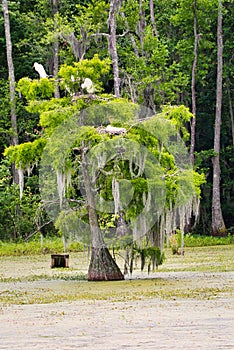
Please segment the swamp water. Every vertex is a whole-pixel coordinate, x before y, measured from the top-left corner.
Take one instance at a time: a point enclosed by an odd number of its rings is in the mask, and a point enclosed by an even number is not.
[[[0,350],[56,349],[65,350],[80,349],[101,350],[140,349],[203,349],[207,350],[234,349],[233,325],[234,321],[234,287],[233,246],[224,248],[187,249],[185,257],[170,256],[158,271],[149,275],[138,270],[133,274],[134,279],[116,282],[101,282],[95,283],[73,279],[78,273],[85,273],[87,268],[85,258],[81,266],[81,256],[71,256],[71,269],[49,269],[49,256],[9,258],[0,258]]]

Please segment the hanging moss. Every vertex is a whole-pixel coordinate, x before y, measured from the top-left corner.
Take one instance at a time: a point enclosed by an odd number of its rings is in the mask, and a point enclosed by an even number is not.
[[[158,266],[162,264],[165,258],[165,256],[163,252],[161,252],[160,248],[153,246],[145,247],[141,247],[135,244],[133,244],[130,251],[128,246],[126,249],[125,272],[126,275],[128,271],[128,266],[129,268],[129,273],[132,274],[134,268],[133,268],[135,263],[136,266],[138,264],[138,260],[140,260],[140,267],[141,271],[143,271],[147,265],[147,270],[148,272],[153,271],[158,268]]]

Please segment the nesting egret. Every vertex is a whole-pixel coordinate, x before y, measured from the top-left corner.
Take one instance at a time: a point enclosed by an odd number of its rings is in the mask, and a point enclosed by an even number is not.
[[[95,92],[95,90],[92,80],[88,78],[85,78],[83,84],[81,84],[81,86],[82,90],[86,90],[88,94],[89,92],[90,94]]]
[[[112,125],[108,125],[106,128],[106,133],[112,134],[115,135],[126,134],[127,130],[125,128],[110,126]]]
[[[42,64],[40,64],[36,62],[35,62],[33,66],[38,73],[41,79],[42,78],[47,78],[48,76]]]

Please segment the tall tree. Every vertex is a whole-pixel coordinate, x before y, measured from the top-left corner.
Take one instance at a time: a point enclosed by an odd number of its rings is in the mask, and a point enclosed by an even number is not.
[[[223,46],[222,25],[223,13],[222,15],[223,8],[222,4],[222,0],[218,0],[218,13],[217,36],[217,76],[216,99],[216,113],[215,120],[214,143],[214,150],[215,154],[213,158],[213,182],[212,205],[212,233],[215,235],[219,235],[225,232],[225,226],[222,213],[220,197],[220,136],[221,124],[222,102],[222,87],[223,65]]]
[[[11,122],[12,134],[11,143],[14,147],[14,145],[18,145],[18,136],[17,123],[16,108],[15,85],[15,81],[14,66],[12,56],[12,46],[10,28],[10,22],[9,17],[8,4],[7,0],[2,0],[2,5],[4,16],[4,26],[5,30],[6,46],[7,55],[8,71],[9,75],[10,95],[10,106]],[[16,182],[17,184],[19,180],[18,173],[14,168],[13,175],[15,184]]]

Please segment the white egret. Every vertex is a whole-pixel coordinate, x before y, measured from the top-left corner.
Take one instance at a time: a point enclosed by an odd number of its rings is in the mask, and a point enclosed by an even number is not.
[[[40,64],[36,62],[35,62],[33,66],[38,73],[41,79],[42,78],[47,78],[48,76],[42,64]]]
[[[81,86],[82,90],[86,90],[88,94],[89,92],[90,94],[95,92],[95,90],[92,80],[88,78],[85,78],[83,84],[81,84]]]
[[[126,134],[127,130],[125,128],[110,126],[112,125],[108,125],[106,128],[106,133],[112,134],[115,135]]]

